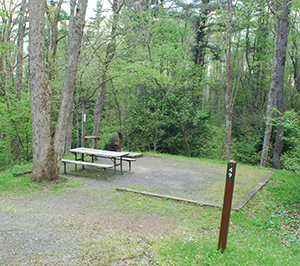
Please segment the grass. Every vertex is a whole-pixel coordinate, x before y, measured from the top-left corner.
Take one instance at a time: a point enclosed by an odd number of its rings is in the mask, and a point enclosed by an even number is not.
[[[79,186],[79,181],[73,179],[63,178],[53,181],[39,184],[31,181],[31,174],[22,175],[18,176],[14,176],[14,173],[21,172],[32,169],[32,164],[31,163],[27,164],[21,165],[16,165],[10,168],[9,168],[2,172],[0,172],[0,193],[12,192],[17,193],[30,193],[34,191],[44,191],[45,189],[56,190],[61,187],[75,187]]]
[[[83,244],[82,249],[78,251],[78,256],[86,257],[100,261],[105,265],[120,260],[142,256],[146,254],[151,257],[153,264],[160,265],[300,265],[300,184],[300,177],[294,173],[283,171],[275,171],[266,185],[239,211],[232,211],[228,237],[227,248],[223,253],[217,249],[221,216],[221,209],[217,208],[182,203],[129,193],[116,193],[114,189],[106,190],[105,197],[110,198],[105,203],[108,210],[116,214],[125,213],[134,217],[145,214],[151,214],[167,218],[172,218],[175,222],[170,233],[163,235],[156,235],[144,241],[137,241],[135,237],[122,233],[102,238],[88,239]],[[14,177],[13,173],[30,169],[31,165],[25,165],[12,168],[0,173],[0,195],[10,190],[22,194],[30,191],[43,190],[47,187],[55,188],[55,185],[45,184],[35,184],[30,182],[30,175]],[[71,177],[65,185],[72,185],[73,180]],[[253,167],[252,170],[265,170]],[[92,190],[85,193],[98,193]],[[57,189],[63,188],[64,185],[56,188]]]
[[[192,221],[187,222],[185,230],[179,230],[177,234],[166,240],[156,243],[154,257],[159,265],[273,265],[299,265],[300,257],[299,251],[300,245],[300,226],[299,222],[300,212],[299,206],[300,200],[300,190],[299,176],[294,174],[281,171],[276,172],[264,189],[257,194],[240,212],[232,212],[230,228],[228,236],[227,248],[223,254],[217,250],[218,236],[219,231],[218,226],[218,219],[208,221],[207,217],[208,213],[204,209],[201,224],[209,225],[210,230],[202,230],[200,226],[193,225]]]
[[[154,211],[163,216],[173,216],[180,220],[179,224],[171,235],[161,239],[157,239],[151,243],[151,252],[153,261],[160,265],[287,265],[300,265],[300,221],[300,177],[293,173],[282,171],[275,171],[264,188],[253,197],[250,202],[239,211],[232,211],[228,237],[227,248],[224,253],[217,250],[221,214],[221,210],[213,207],[201,207],[189,204],[184,204],[161,199],[152,198],[131,193],[115,197],[114,201],[123,208],[133,213]]]

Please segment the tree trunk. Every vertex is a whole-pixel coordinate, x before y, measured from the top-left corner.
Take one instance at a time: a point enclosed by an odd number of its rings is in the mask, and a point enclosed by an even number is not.
[[[73,120],[73,115],[71,115],[70,114],[68,123],[67,127],[66,138],[65,149],[65,153],[66,155],[70,155],[72,153],[69,151],[72,147],[71,148],[72,142],[72,136]]]
[[[69,119],[69,117],[73,115],[73,97],[75,86],[77,68],[83,33],[87,3],[87,0],[79,0],[77,4],[76,10],[70,18],[70,23],[71,27],[69,31],[68,52],[68,60],[67,69],[64,86],[62,94],[62,99],[55,134],[54,143],[56,155],[56,159],[59,164],[63,154],[65,138]],[[71,3],[71,8],[75,7]]]
[[[51,97],[51,91],[46,79],[44,69],[44,35],[45,21],[44,17],[45,11],[45,5],[44,1],[34,0],[30,0],[29,5],[29,69],[30,79],[31,101],[32,123],[32,135],[33,157],[33,168],[31,181],[35,182],[39,182],[58,178],[58,173],[57,160],[54,154],[54,148],[50,133],[50,119]]]
[[[279,112],[277,116],[279,118],[281,117],[284,111],[284,73],[286,53],[288,37],[288,22],[289,24],[288,18],[290,11],[290,0],[283,0],[282,3],[281,24],[280,31],[280,36],[281,36],[280,40],[278,56],[277,75],[276,89],[275,93],[276,107]],[[280,169],[280,157],[282,149],[283,142],[282,137],[283,137],[284,129],[282,125],[276,125],[276,137],[274,150],[273,157],[273,167],[276,169]]]
[[[121,2],[119,6],[118,5],[118,0],[113,0],[112,7],[113,14],[112,17],[111,35],[111,39],[107,47],[105,61],[104,60],[103,72],[101,76],[101,82],[104,82],[103,83],[98,92],[97,97],[95,104],[94,111],[94,119],[93,136],[99,136],[101,117],[102,109],[105,96],[106,86],[106,82],[105,82],[109,66],[114,57],[116,49],[116,34],[117,26],[119,19],[119,14],[124,4],[124,1]],[[98,149],[98,140],[93,138],[92,143],[92,147],[96,149],[97,147]]]
[[[16,76],[16,99],[18,100],[20,99],[22,82],[23,62],[23,49],[24,41],[25,21],[25,14],[26,0],[22,0],[20,12],[20,16],[18,30],[17,52],[17,57]]]
[[[280,16],[277,15],[279,14],[274,14],[275,24],[274,48],[274,50],[272,68],[271,81],[269,90],[267,107],[266,118],[266,125],[263,145],[261,157],[260,166],[265,167],[267,161],[269,149],[270,140],[272,129],[271,118],[272,120],[273,115],[274,99],[276,83],[277,75],[278,53],[279,49],[280,31]]]
[[[100,126],[102,109],[105,96],[106,86],[105,80],[105,73],[103,73],[102,77],[102,81],[103,83],[98,92],[94,107],[94,123],[92,136],[99,136]],[[98,147],[98,141],[97,139],[93,139],[92,142],[92,148],[97,149]]]
[[[226,75],[225,98],[225,111],[226,131],[225,154],[225,159],[230,161],[231,151],[232,128],[232,111],[231,90],[231,45],[232,25],[232,21],[233,11],[232,0],[227,0],[228,14],[228,16],[224,13],[224,17],[226,28]],[[218,0],[220,8],[224,12],[224,8],[220,0]]]
[[[48,55],[47,60],[48,66],[48,70],[49,81],[53,80],[55,74],[54,71],[55,58],[57,49],[57,38],[58,28],[59,16],[61,11],[61,7],[63,2],[63,0],[59,0],[57,4],[57,8],[56,8],[54,16],[52,16],[51,12],[52,11],[48,9],[48,5],[47,8],[46,13],[47,13],[50,26],[50,41]]]
[[[70,21],[71,28],[69,32],[68,55],[68,60],[67,71],[63,90],[60,110],[55,133],[54,140],[52,139],[50,130],[51,92],[49,85],[46,80],[45,74],[44,57],[45,2],[37,0],[30,0],[29,5],[30,14],[29,18],[30,22],[29,39],[29,62],[32,116],[33,164],[32,181],[39,182],[58,178],[60,161],[63,153],[67,127],[70,116],[72,116],[72,108],[74,88],[77,66],[82,39],[87,0],[79,0],[77,6],[74,5],[76,1],[72,1],[72,8],[76,10],[76,14],[71,12]]]

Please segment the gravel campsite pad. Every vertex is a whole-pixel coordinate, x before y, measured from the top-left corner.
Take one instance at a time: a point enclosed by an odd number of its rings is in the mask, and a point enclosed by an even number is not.
[[[0,265],[151,265],[151,257],[148,252],[152,238],[163,237],[171,233],[178,222],[173,216],[169,215],[164,216],[157,213],[154,209],[140,213],[125,208],[118,200],[125,192],[116,191],[117,187],[128,188],[216,204],[222,204],[225,180],[226,165],[215,164],[194,159],[186,159],[174,157],[144,156],[132,163],[132,173],[126,172],[128,168],[124,165],[125,175],[113,174],[113,170],[108,171],[107,181],[100,173],[102,169],[95,171],[91,169],[80,170],[75,173],[69,167],[67,177],[72,179],[77,185],[71,187],[65,186],[55,190],[46,188],[42,191],[36,191],[28,193],[11,192],[0,195]],[[238,165],[235,186],[233,203],[237,202],[254,186],[270,172],[268,171]],[[90,177],[81,177],[82,173]]]
[[[219,164],[202,161],[195,159],[189,159],[173,157],[144,156],[133,163],[133,172],[121,178],[112,180],[116,186],[131,188],[138,190],[187,199],[218,206],[223,204],[226,170],[227,164]],[[233,201],[233,205],[238,202],[270,172],[269,170],[259,169],[249,166],[237,165],[234,189]]]

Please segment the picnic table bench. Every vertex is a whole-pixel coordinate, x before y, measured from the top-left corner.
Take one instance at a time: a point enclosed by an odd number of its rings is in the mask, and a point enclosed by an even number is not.
[[[75,170],[77,170],[76,167],[78,165],[87,166],[91,166],[101,168],[105,169],[104,170],[104,176],[106,180],[106,169],[111,168],[114,166],[112,165],[102,164],[90,162],[80,161],[76,160],[72,160],[62,159],[61,161],[64,165],[64,173],[66,174],[66,163],[75,164]]]
[[[131,162],[136,161],[136,159],[127,157],[122,157],[122,161],[127,161],[129,164],[129,172],[131,172]],[[120,158],[115,158],[118,160],[120,160]]]

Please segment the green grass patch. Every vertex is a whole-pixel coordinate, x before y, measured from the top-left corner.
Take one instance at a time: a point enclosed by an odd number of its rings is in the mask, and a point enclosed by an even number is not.
[[[45,189],[56,190],[62,187],[76,187],[80,185],[79,181],[74,179],[70,179],[63,177],[59,179],[48,182],[40,183],[31,182],[31,174],[26,174],[15,176],[14,173],[22,172],[28,170],[32,169],[32,164],[31,163],[27,164],[21,165],[16,165],[10,168],[9,168],[2,172],[0,172],[0,193],[11,192],[25,193],[29,193],[35,191],[44,191]]]
[[[142,238],[138,239],[129,235],[119,234],[112,234],[105,237],[100,237],[93,240],[89,240],[83,243],[83,248],[78,250],[78,257],[80,258],[81,256],[85,258],[88,257],[92,265],[106,265],[111,262],[124,260],[142,256],[146,246],[147,242]]]
[[[176,226],[170,235],[161,238],[157,237],[152,240],[149,247],[145,252],[151,252],[153,262],[159,265],[299,265],[300,257],[300,177],[294,173],[283,171],[275,171],[268,182],[240,211],[232,211],[228,237],[227,248],[224,253],[217,249],[221,216],[221,209],[176,202],[170,200],[157,198],[125,192],[116,194],[112,200],[119,206],[119,211],[125,210],[133,214],[140,213],[151,213],[165,217],[172,217],[176,219]],[[258,172],[260,176],[257,180],[261,180],[271,169],[240,165],[238,169],[243,175],[244,181],[237,176],[236,182],[253,182]],[[244,186],[236,183],[234,193],[239,185]],[[257,181],[247,188],[251,189]],[[131,188],[141,190],[139,186]]]
[[[232,211],[231,215],[231,219],[226,250],[223,253],[217,250],[221,214],[217,219],[216,216],[208,218],[211,214],[207,212],[212,208],[198,208],[199,216],[192,207],[188,213],[189,217],[173,235],[160,241],[153,243],[152,253],[154,261],[160,265],[299,265],[300,257],[300,226],[299,222],[300,212],[299,206],[300,198],[300,184],[299,176],[282,171],[276,171],[262,191],[258,192],[250,202],[240,211]]]

